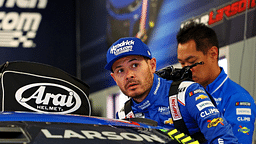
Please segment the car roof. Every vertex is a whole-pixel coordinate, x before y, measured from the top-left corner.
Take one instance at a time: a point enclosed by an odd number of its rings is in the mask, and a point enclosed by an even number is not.
[[[134,127],[138,127],[151,128],[158,129],[163,127],[156,126],[158,127],[145,124],[138,122],[127,121],[125,120],[111,119],[100,117],[87,116],[81,115],[65,114],[46,114],[31,112],[2,112],[0,115],[0,121],[24,121],[43,122],[54,122],[73,123],[88,124],[107,125],[119,126]]]

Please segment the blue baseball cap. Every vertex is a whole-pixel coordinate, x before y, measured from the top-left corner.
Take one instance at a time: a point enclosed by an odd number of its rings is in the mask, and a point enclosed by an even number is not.
[[[147,57],[151,59],[152,59],[152,56],[150,51],[147,45],[140,40],[139,38],[133,37],[124,37],[126,38],[121,38],[114,43],[112,45],[108,50],[106,55],[107,59],[107,63],[105,67],[105,69],[112,71],[112,66],[115,61],[123,57],[133,55],[138,55]]]

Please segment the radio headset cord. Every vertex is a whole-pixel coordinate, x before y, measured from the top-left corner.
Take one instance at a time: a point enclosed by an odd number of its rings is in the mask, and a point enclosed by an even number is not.
[[[181,69],[175,68],[171,65],[168,66],[161,69],[157,71],[154,72],[158,75],[158,76],[168,80],[173,80],[174,83],[179,83],[185,80],[192,81],[193,81],[192,78],[192,73],[190,69],[198,65],[202,65],[205,63],[202,61],[200,62],[198,62],[189,66],[186,66]],[[212,96],[205,90],[212,102],[216,107],[216,103]]]
[[[182,80],[187,79],[192,81],[192,71],[191,73],[190,69],[198,65],[202,65],[205,63],[202,61],[200,62],[198,62],[189,66],[186,66],[181,69],[175,68],[171,65],[170,65],[159,70],[155,72],[158,76],[168,80],[178,81]]]

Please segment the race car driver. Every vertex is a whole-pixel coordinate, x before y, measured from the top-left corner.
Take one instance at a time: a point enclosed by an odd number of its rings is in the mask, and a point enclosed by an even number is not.
[[[104,68],[111,71],[111,75],[123,93],[131,98],[131,109],[133,110],[126,114],[125,109],[121,109],[117,114],[117,118],[122,119],[134,117],[145,118],[151,119],[157,121],[159,126],[162,126],[168,128],[175,128],[173,122],[180,119],[183,119],[188,130],[191,136],[198,132],[202,132],[206,141],[202,141],[205,143],[233,143],[231,144],[238,143],[238,139],[233,134],[231,127],[211,101],[204,89],[200,84],[190,81],[183,81],[179,86],[179,93],[174,95],[169,95],[172,82],[159,77],[155,74],[156,66],[156,59],[152,57],[151,53],[147,45],[143,43],[140,39],[132,37],[126,37],[118,40],[109,48],[106,56],[107,58],[107,64]]]

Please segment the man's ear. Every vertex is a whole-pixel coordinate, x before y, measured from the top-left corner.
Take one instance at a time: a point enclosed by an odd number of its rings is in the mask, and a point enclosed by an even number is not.
[[[216,46],[212,46],[209,51],[210,57],[214,59],[214,60],[218,60],[218,54],[219,56],[218,49]]]
[[[111,72],[111,74],[110,74],[116,83],[116,80],[114,75],[115,74]]]
[[[153,73],[156,71],[156,59],[154,58],[153,57],[150,61],[150,65]]]

